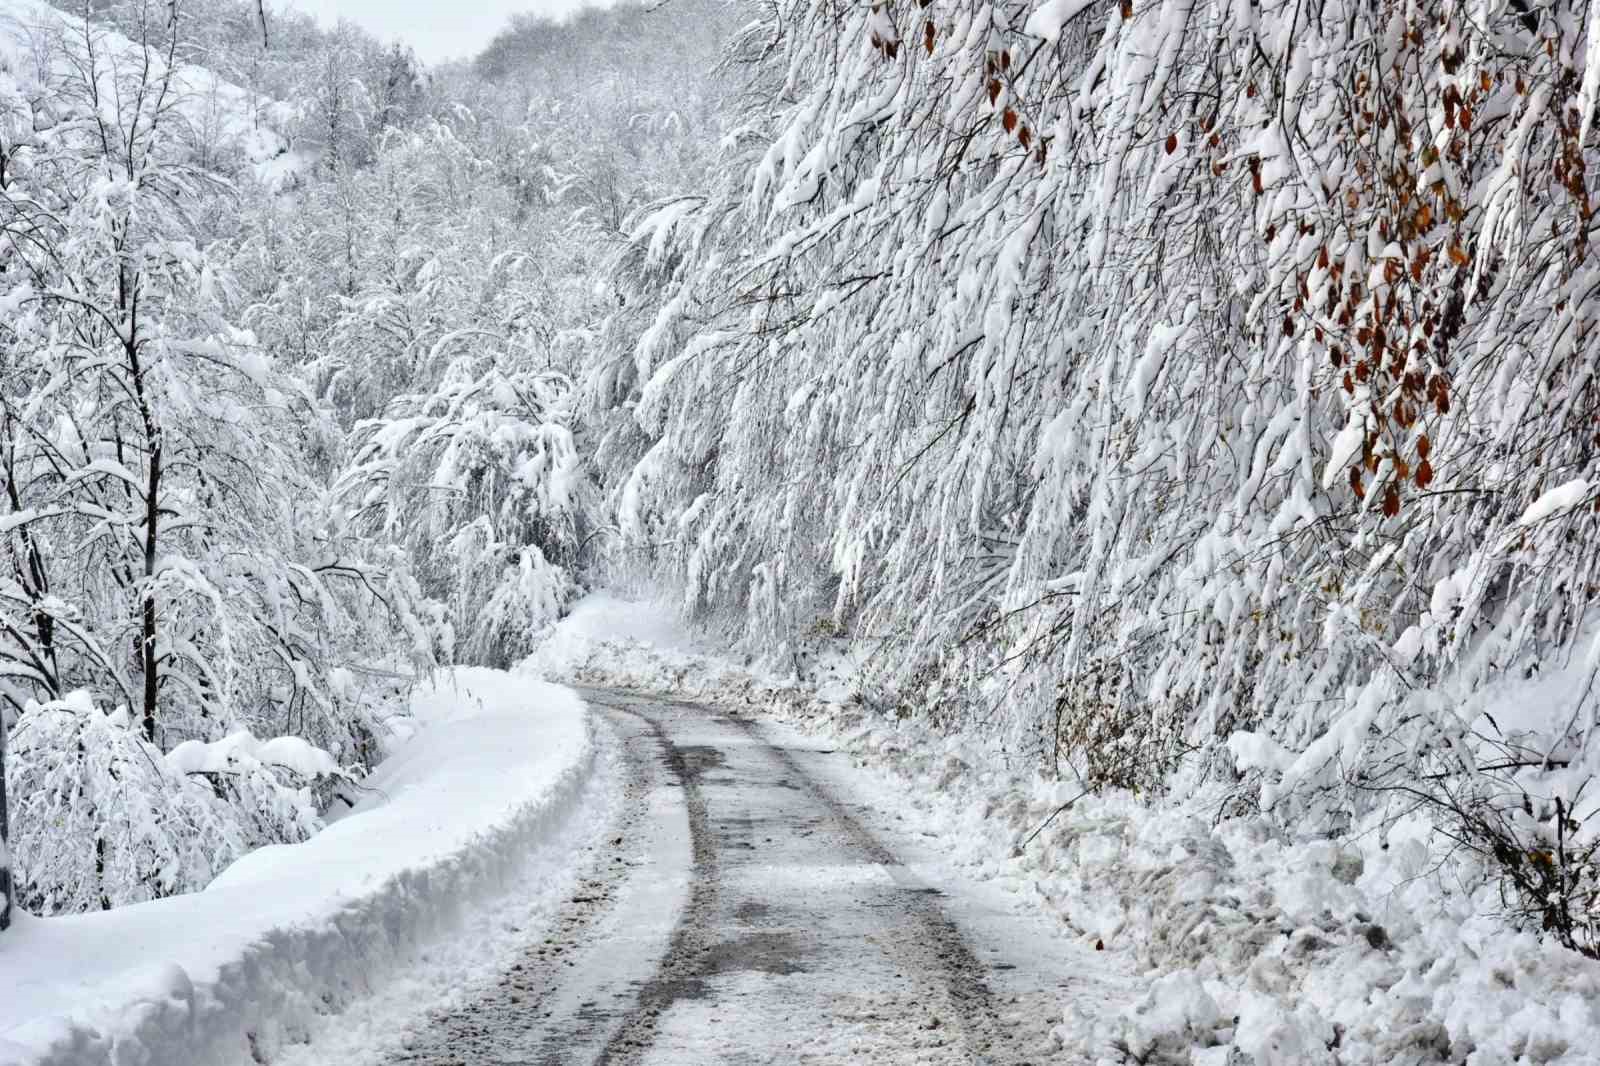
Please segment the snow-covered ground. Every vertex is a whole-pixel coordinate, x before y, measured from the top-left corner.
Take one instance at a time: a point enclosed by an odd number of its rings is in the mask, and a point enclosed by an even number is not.
[[[1600,963],[1504,925],[1493,886],[1464,880],[1441,841],[1420,818],[1382,827],[1359,827],[1337,840],[1296,837],[1260,814],[1226,814],[1222,792],[1204,786],[1152,804],[1123,791],[1087,796],[1071,783],[1012,771],[982,737],[934,734],[921,721],[876,717],[849,698],[852,663],[823,654],[815,678],[803,683],[750,670],[684,631],[662,605],[601,595],[583,602],[535,655],[532,665],[550,679],[662,692],[761,710],[841,746],[879,780],[878,795],[957,866],[1057,918],[1069,935],[1122,956],[1140,977],[1120,1010],[1089,1009],[1064,995],[1057,1039],[1090,1061],[1242,1066],[1379,1063],[1545,1063],[1572,1066],[1600,1061]]]
[[[419,691],[413,702],[414,730],[365,781],[366,793],[354,808],[306,843],[260,849],[234,864],[203,892],[91,914],[42,920],[25,916],[0,941],[0,1064],[219,1066],[281,1058],[293,1045],[356,1037],[415,1004],[418,982],[437,990],[495,963],[495,934],[506,925],[535,921],[564,897],[572,854],[607,821],[611,787],[585,705],[572,691],[522,675],[479,669],[455,669]]]

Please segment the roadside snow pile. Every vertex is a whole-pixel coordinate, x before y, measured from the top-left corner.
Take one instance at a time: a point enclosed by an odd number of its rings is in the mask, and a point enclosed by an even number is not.
[[[1337,840],[1295,836],[1259,813],[1236,811],[1219,789],[1173,789],[1189,798],[1151,806],[1125,790],[1086,795],[1077,784],[1009,770],[1001,753],[978,737],[935,733],[924,721],[876,714],[850,693],[850,662],[820,655],[816,683],[766,677],[710,653],[681,630],[662,606],[604,598],[588,600],[531,661],[553,679],[667,692],[780,715],[896,778],[903,817],[946,844],[954,861],[1044,907],[1090,943],[1127,955],[1149,981],[1145,995],[1116,1016],[1081,1012],[1068,1000],[1056,1038],[1092,1062],[1230,1066],[1543,1063],[1567,1066],[1595,1063],[1600,1040],[1600,963],[1507,926],[1498,894],[1470,858],[1451,852],[1421,817],[1354,827]]]
[[[41,920],[24,915],[0,943],[0,1064],[147,1064],[159,1066],[224,1066],[271,1061],[280,1047],[308,1039],[320,1017],[337,1013],[456,930],[479,902],[497,896],[524,874],[527,855],[554,835],[588,800],[597,751],[585,707],[572,691],[523,676],[481,669],[455,669],[420,691],[413,701],[415,732],[366,778],[362,800],[307,843],[260,848],[231,865],[204,891],[96,913]]]
[[[735,664],[720,650],[688,633],[665,601],[625,599],[606,592],[595,592],[584,598],[544,637],[523,666],[553,681],[667,693],[725,703],[743,703],[769,709],[775,701],[785,701],[797,707],[815,697],[817,686],[776,679],[750,663]],[[832,674],[834,681],[842,680],[843,674]]]

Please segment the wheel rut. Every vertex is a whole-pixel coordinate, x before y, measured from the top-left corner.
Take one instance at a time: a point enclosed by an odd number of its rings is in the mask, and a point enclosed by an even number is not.
[[[636,693],[592,691],[583,694],[622,739],[629,769],[625,810],[564,910],[493,988],[459,1008],[436,1014],[410,1036],[394,1066],[674,1066],[863,1060],[886,1064],[1017,1066],[1049,1059],[1051,1050],[1018,1038],[1016,1014],[992,989],[989,970],[942,905],[939,890],[916,879],[850,808],[750,719]]]
[[[713,926],[720,898],[729,894],[719,882],[727,850],[756,850],[758,846],[741,838],[752,833],[757,820],[736,814],[711,819],[703,785],[709,772],[728,765],[722,750],[708,745],[674,746],[658,723],[636,709],[640,704],[677,711],[727,726],[781,771],[763,782],[768,789],[798,792],[822,811],[824,821],[856,859],[886,872],[895,889],[876,902],[898,910],[903,925],[908,917],[916,936],[893,939],[887,947],[902,971],[934,978],[944,987],[947,1019],[935,1014],[919,1021],[919,1031],[947,1030],[969,1061],[1000,1064],[1028,1061],[1016,1054],[979,960],[954,922],[938,906],[939,891],[916,880],[844,804],[813,779],[789,752],[768,742],[756,724],[743,716],[713,713],[704,707],[633,694],[585,692],[591,704],[645,719],[670,751],[665,760],[684,787],[693,841],[695,880],[690,899],[663,960],[597,1061],[608,1066],[627,1066],[648,1061],[664,1017],[675,1004],[707,999],[710,982],[719,975],[743,972],[783,976],[807,973],[807,957],[817,950],[799,930],[753,931],[729,938],[727,929]],[[742,898],[730,908],[734,926],[766,924],[774,905],[764,899]],[[820,828],[815,825],[801,831],[808,837]],[[737,787],[732,780],[715,783]]]

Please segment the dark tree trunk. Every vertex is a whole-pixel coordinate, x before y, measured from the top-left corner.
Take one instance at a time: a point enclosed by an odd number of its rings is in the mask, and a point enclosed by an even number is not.
[[[145,586],[142,608],[141,633],[141,661],[143,672],[143,727],[146,739],[152,744],[156,743],[156,723],[158,698],[157,611],[153,581],[157,555],[159,509],[158,504],[161,473],[161,448],[158,442],[151,453],[146,502],[146,531],[144,555]]]
[[[5,768],[6,731],[2,717],[0,717],[0,931],[7,929],[11,922],[14,891],[9,845],[10,840]]]

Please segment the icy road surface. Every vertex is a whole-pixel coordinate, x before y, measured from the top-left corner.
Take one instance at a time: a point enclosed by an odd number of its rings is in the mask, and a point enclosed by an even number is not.
[[[623,812],[556,923],[531,939],[518,962],[469,1002],[413,1022],[387,1060],[395,1066],[520,1066],[826,1062],[1011,1064],[1071,1061],[1050,1039],[1064,1000],[1101,1000],[1106,984],[1063,962],[1082,954],[1025,905],[989,886],[953,882],[914,854],[929,847],[895,833],[893,814],[863,803],[845,759],[786,733],[711,709],[620,693],[589,691],[584,698],[617,729],[632,769]]]

